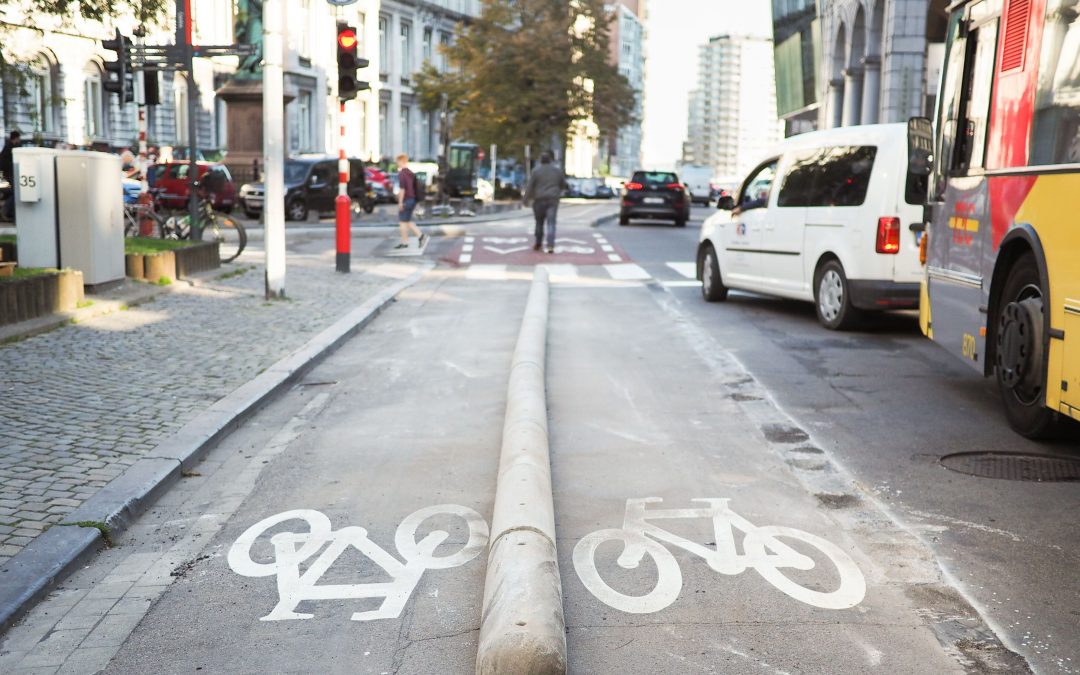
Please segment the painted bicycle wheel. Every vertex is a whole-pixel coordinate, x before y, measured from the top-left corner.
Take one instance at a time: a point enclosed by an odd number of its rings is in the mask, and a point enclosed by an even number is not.
[[[682,587],[681,571],[675,556],[661,544],[643,535],[632,533],[622,529],[605,529],[588,534],[579,541],[573,552],[573,564],[584,586],[604,603],[623,612],[641,614],[656,612],[670,605],[677,599]],[[603,544],[611,541],[622,542],[623,549],[616,563],[624,569],[637,569],[646,555],[652,559],[657,571],[657,580],[652,589],[643,595],[628,595],[614,589],[603,579],[597,566],[596,557],[597,549]]]

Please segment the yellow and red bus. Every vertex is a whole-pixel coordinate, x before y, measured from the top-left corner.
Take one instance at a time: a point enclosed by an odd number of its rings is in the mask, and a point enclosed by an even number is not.
[[[1010,426],[1031,439],[1045,436],[1062,416],[1080,420],[1080,20],[1077,0],[956,0],[950,4],[945,63],[932,139],[934,156],[928,179],[927,232],[922,250],[927,268],[920,313],[924,333],[987,376],[995,376]]]

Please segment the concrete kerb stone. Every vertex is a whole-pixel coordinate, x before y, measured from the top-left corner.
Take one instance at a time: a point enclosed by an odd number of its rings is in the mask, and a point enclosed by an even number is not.
[[[147,510],[166,489],[179,479],[183,470],[193,465],[233,429],[367,324],[401,292],[415,283],[433,267],[427,263],[407,277],[389,286],[311,339],[306,345],[217,402],[118,476],[66,518],[65,523],[87,522],[102,526],[113,532],[123,531],[136,517]],[[36,602],[58,584],[104,544],[102,530],[95,526],[55,526],[36,538],[0,568],[0,635],[4,632]]]
[[[591,227],[595,228],[599,227],[616,222],[619,218],[618,213],[603,216],[596,219],[591,223]]]
[[[566,673],[566,645],[561,582],[557,560],[544,376],[549,293],[548,273],[541,267],[535,274],[510,371],[506,412],[484,590],[483,610],[476,664],[477,675],[558,674]]]

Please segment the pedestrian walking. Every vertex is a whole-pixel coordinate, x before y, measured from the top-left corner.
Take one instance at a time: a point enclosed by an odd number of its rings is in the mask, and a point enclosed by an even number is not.
[[[533,250],[539,251],[544,241],[546,232],[547,253],[552,254],[555,247],[558,206],[566,181],[563,171],[554,164],[554,155],[549,151],[544,151],[540,158],[540,166],[531,173],[523,199],[525,206],[532,206],[535,218],[535,241]]]
[[[9,135],[4,147],[0,152],[0,176],[7,180],[10,186],[0,208],[6,220],[14,220],[14,210],[15,200],[14,196],[15,180],[13,165],[13,149],[21,146],[21,133],[14,129]]]
[[[400,242],[394,250],[406,249],[409,245],[409,234],[414,232],[418,239],[418,247],[422,249],[428,237],[421,231],[413,220],[413,216],[417,203],[419,190],[416,176],[407,166],[409,159],[406,154],[400,154],[397,158],[399,188],[398,193]]]

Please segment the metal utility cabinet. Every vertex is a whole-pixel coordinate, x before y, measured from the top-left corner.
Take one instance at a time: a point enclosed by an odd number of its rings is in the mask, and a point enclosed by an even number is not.
[[[125,274],[123,208],[120,160],[118,156],[99,152],[69,151],[40,148],[18,148],[14,152],[16,214],[19,266],[70,268],[82,271],[85,284],[90,287],[102,287],[122,280]]]

